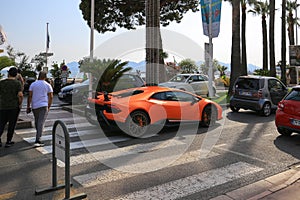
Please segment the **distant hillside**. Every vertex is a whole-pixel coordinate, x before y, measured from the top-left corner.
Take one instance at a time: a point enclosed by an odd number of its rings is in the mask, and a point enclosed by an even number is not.
[[[146,63],[145,61],[137,62],[139,63],[133,62],[132,61],[128,63],[127,66],[129,66],[133,68],[133,71],[139,70],[143,72],[147,71],[146,70]],[[257,69],[261,69],[261,68],[257,66],[252,64],[248,64],[248,71],[252,73]],[[227,67],[229,72],[231,71],[231,68],[230,63],[227,63],[219,62],[219,64]],[[199,61],[195,63],[197,64],[196,65],[200,66],[204,61]]]

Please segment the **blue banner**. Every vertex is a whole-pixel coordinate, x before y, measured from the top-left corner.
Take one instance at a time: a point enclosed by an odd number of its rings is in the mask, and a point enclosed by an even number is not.
[[[202,21],[203,27],[203,31],[204,35],[209,36],[209,27],[210,5],[210,1],[212,2],[212,37],[218,37],[220,30],[221,11],[222,0],[204,0],[200,0],[201,5]]]

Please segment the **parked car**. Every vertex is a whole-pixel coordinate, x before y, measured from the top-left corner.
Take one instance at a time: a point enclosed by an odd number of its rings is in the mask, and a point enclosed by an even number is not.
[[[241,76],[237,78],[237,79],[233,87],[233,94],[230,99],[230,107],[233,112],[238,112],[241,108],[246,110],[249,109],[258,112],[264,116],[269,116],[273,110],[275,110],[279,101],[287,94],[288,90],[286,86],[282,82],[276,78],[272,77],[258,76]]]
[[[36,81],[36,78],[32,77],[26,77],[25,80],[24,84],[24,88],[23,92],[24,94],[28,94],[29,92],[29,88],[32,83]]]
[[[279,133],[286,136],[290,136],[293,132],[300,133],[300,85],[293,87],[287,95],[278,103],[278,107],[276,113],[275,122],[277,129]]]
[[[159,86],[160,86],[179,89],[197,94],[198,95],[205,96],[209,96],[209,92],[208,85],[209,84],[208,77],[202,74],[178,74],[168,81],[169,82],[160,83]],[[214,82],[211,83],[213,83],[212,87],[213,97],[216,93],[216,88]]]
[[[86,104],[87,102],[88,95],[89,91],[89,78],[81,83],[77,83],[63,87],[58,94],[58,98],[63,102],[71,104],[71,103],[76,104],[82,104],[80,103]],[[144,85],[145,83],[141,77],[137,75],[129,74],[124,74],[118,81],[114,89],[114,91],[136,87],[139,87]]]
[[[149,132],[150,129],[152,134],[153,132],[152,127],[158,124],[166,125],[164,123],[183,122],[200,122],[200,124],[206,127],[214,125],[216,121],[222,119],[222,108],[217,103],[185,91],[163,87],[155,86],[148,86],[146,87],[141,87],[132,89],[122,90],[117,92],[100,94],[97,99],[89,99],[90,102],[98,106],[99,110],[96,110],[99,120],[104,117],[104,121],[110,124],[116,123],[121,124],[125,133],[133,137],[140,137]],[[101,120],[100,125],[104,122]]]

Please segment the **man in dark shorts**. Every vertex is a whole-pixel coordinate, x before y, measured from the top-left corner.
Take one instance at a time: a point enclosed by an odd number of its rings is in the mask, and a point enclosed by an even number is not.
[[[14,143],[12,140],[16,125],[20,108],[22,104],[23,98],[22,88],[20,83],[16,78],[18,72],[17,68],[13,67],[9,69],[8,74],[8,78],[4,80],[0,81],[0,147],[2,146],[1,137],[4,131],[4,129],[7,123],[8,123],[7,134],[7,141],[5,145],[5,147],[9,147],[13,145]]]

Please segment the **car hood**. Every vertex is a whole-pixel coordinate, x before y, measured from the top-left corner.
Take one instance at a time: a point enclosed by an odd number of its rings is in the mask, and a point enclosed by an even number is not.
[[[88,87],[88,85],[79,83],[77,83],[75,84],[69,85],[62,88],[61,90],[62,92],[67,91],[73,90],[77,88]]]

